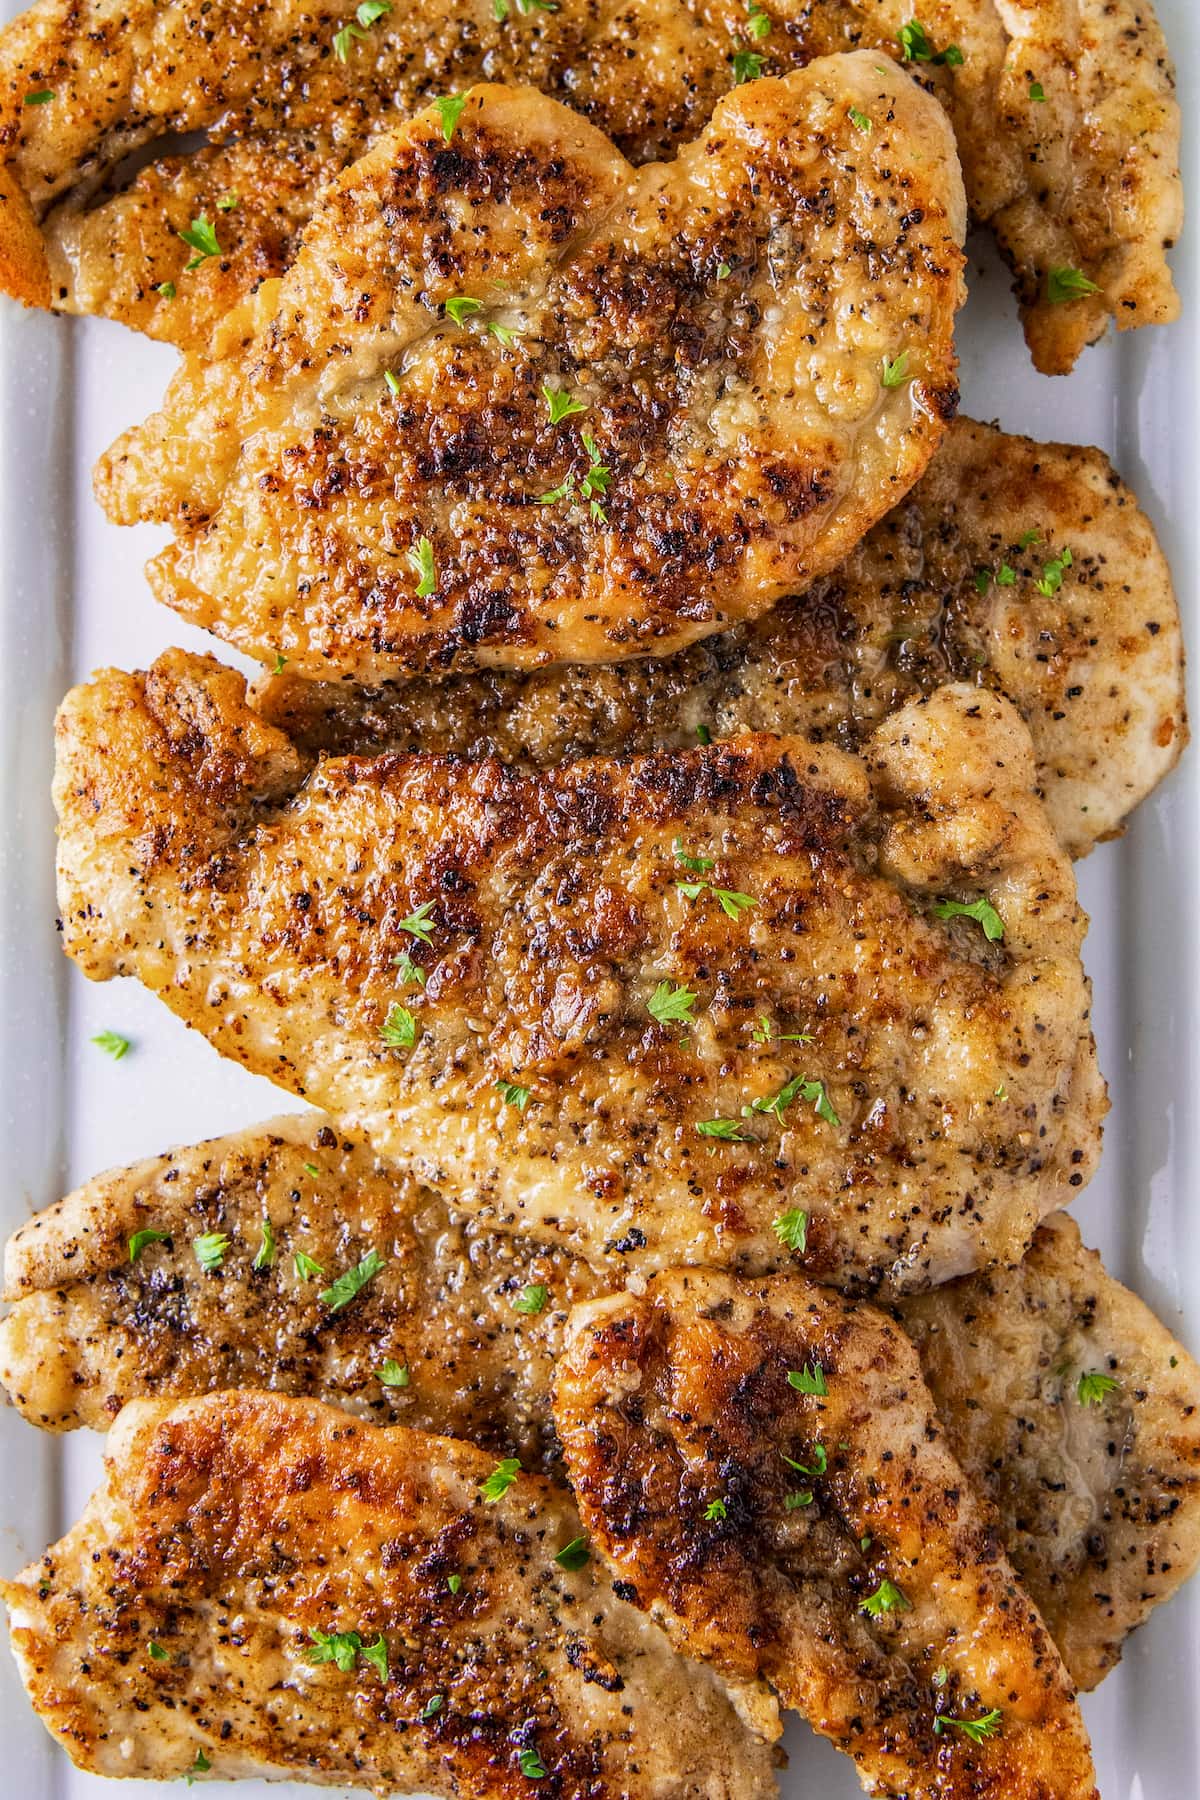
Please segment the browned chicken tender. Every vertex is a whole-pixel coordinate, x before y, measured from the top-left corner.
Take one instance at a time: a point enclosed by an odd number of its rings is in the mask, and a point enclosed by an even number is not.
[[[791,1263],[846,1287],[914,1291],[995,1260],[1018,1261],[1040,1217],[1067,1201],[1093,1170],[1106,1099],[1096,1067],[1073,874],[1034,796],[1030,739],[1007,702],[953,685],[892,715],[859,757],[794,739],[750,735],[689,752],[576,764],[534,776],[425,756],[312,761],[247,706],[243,679],[210,660],[173,652],[140,677],[109,671],[67,697],[59,725],[60,900],[65,950],[93,979],[133,974],[226,1054],[324,1108],[489,1226],[557,1240],[612,1272],[635,1250],[646,1266],[695,1259],[758,1270]]]
[[[235,315],[221,360],[187,359],[161,412],[120,439],[97,466],[97,493],[113,519],[169,521],[177,540],[149,565],[155,593],[184,616],[271,665],[282,654],[297,672],[377,680],[410,671],[616,660],[679,646],[758,613],[837,562],[922,473],[957,403],[952,321],[961,296],[962,189],[944,114],[894,66],[859,55],[823,60],[786,80],[758,82],[723,101],[704,133],[671,163],[635,171],[578,115],[530,90],[480,87],[397,128],[328,190],[287,278],[260,291],[251,324]]]
[[[991,1522],[942,1436],[913,1346],[882,1314],[790,1276],[757,1283],[703,1270],[678,1270],[655,1278],[644,1296],[619,1295],[577,1307],[556,1379],[555,1413],[571,1479],[587,1531],[612,1570],[614,1591],[646,1608],[683,1651],[742,1683],[759,1677],[855,1761],[868,1792],[912,1800],[1096,1800],[1090,1749],[1069,1677],[1037,1611],[1020,1586]]]
[[[1145,0],[1034,0],[1001,10],[992,0],[937,0],[916,21],[910,0],[773,0],[749,10],[741,0],[629,0],[543,8],[515,0],[426,0],[418,7],[393,6],[363,31],[345,0],[315,0],[305,7],[219,0],[149,6],[142,0],[42,0],[0,35],[0,280],[30,303],[106,314],[190,349],[203,349],[235,300],[290,264],[322,184],[428,99],[488,80],[528,83],[580,110],[635,163],[666,156],[697,132],[736,79],[786,73],[821,55],[857,47],[903,63],[937,94],[952,120],[973,214],[991,225],[1015,271],[1027,335],[1038,367],[1060,372],[1113,320],[1119,328],[1174,318],[1178,304],[1165,254],[1180,229],[1179,120],[1170,55]],[[200,217],[219,225],[217,251],[192,270],[178,235]],[[207,142],[179,152],[169,134],[200,130]],[[131,150],[152,160],[130,179],[122,161]]]
[[[253,694],[255,708],[315,755],[400,750],[490,757],[533,769],[588,756],[635,754],[746,730],[773,730],[857,748],[889,711],[952,680],[969,680],[1003,693],[1017,705],[1034,739],[1039,790],[1059,842],[1077,856],[1120,829],[1129,812],[1173,766],[1188,736],[1181,629],[1170,573],[1148,518],[1100,450],[1038,442],[959,418],[920,481],[832,574],[755,621],[678,653],[606,667],[483,672],[364,688],[354,682],[310,682],[286,670],[262,677]]]
[[[77,1526],[14,1580],[1,1583],[19,1665],[35,1709],[78,1766],[95,1774],[168,1779],[210,1771],[215,1779],[262,1776],[458,1800],[518,1800],[537,1782],[566,1800],[767,1800],[776,1792],[770,1743],[744,1726],[722,1681],[673,1653],[665,1636],[579,1562],[579,1519],[564,1492],[469,1445],[400,1428],[382,1430],[310,1401],[234,1392],[174,1406],[141,1402],[124,1410],[108,1440],[105,1478]],[[765,1732],[779,1732],[769,1701],[752,1695]]]

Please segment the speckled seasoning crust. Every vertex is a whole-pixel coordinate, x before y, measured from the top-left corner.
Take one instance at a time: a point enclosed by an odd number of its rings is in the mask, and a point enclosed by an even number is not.
[[[751,735],[690,752],[578,764],[528,778],[493,764],[395,755],[314,763],[246,706],[243,678],[208,659],[171,651],[145,676],[109,671],[69,694],[59,719],[60,900],[65,950],[93,979],[134,974],[226,1054],[330,1111],[493,1228],[553,1236],[611,1271],[635,1248],[649,1265],[701,1259],[758,1270],[793,1262],[837,1284],[910,1292],[1024,1250],[1040,1217],[1068,1200],[1093,1171],[1104,1109],[1079,950],[1084,927],[1070,867],[1034,797],[1031,742],[1006,701],[953,685],[885,720],[861,758],[800,740]],[[982,902],[999,910],[1004,940],[989,941],[973,918],[937,916],[936,906]],[[796,1207],[808,1213],[805,1242],[784,1246],[776,1221]],[[498,1082],[530,1089],[525,1111],[505,1103]]]
[[[1102,451],[1040,443],[959,418],[920,481],[833,573],[756,621],[674,655],[603,666],[523,672],[492,671],[364,688],[353,682],[309,682],[287,670],[259,680],[254,707],[313,753],[436,751],[541,768],[585,756],[641,753],[749,729],[801,734],[854,749],[896,707],[951,680],[971,680],[1012,698],[1031,730],[1038,762],[1038,786],[1057,837],[1076,856],[1118,831],[1129,813],[1175,763],[1188,735],[1179,616],[1170,574],[1149,521]],[[1050,571],[1066,546],[1071,563]]]
[[[737,90],[675,162],[634,171],[580,116],[528,89],[474,88],[451,125],[434,106],[390,134],[327,190],[293,269],[229,319],[218,362],[186,358],[160,413],[122,437],[97,465],[96,492],[112,519],[170,522],[176,542],[148,565],[158,598],[271,667],[282,653],[296,672],[376,680],[410,671],[618,659],[677,647],[756,614],[837,562],[922,473],[958,403],[952,320],[962,295],[963,194],[945,114],[893,64],[857,53]],[[479,306],[458,320],[446,309],[462,298]],[[901,357],[904,379],[883,380]]]
[[[914,1340],[951,1448],[1003,1520],[1009,1552],[1079,1685],[1093,1688],[1118,1660],[1124,1637],[1193,1573],[1200,1560],[1200,1368],[1139,1298],[1107,1275],[1095,1253],[1081,1246],[1077,1225],[1063,1214],[1045,1221],[1020,1269],[989,1271],[904,1303],[897,1315]],[[1079,1381],[1097,1373],[1115,1384],[1085,1403]]]
[[[678,1646],[735,1680],[761,1679],[855,1761],[868,1792],[909,1800],[1095,1800],[1094,1771],[1073,1687],[1047,1631],[943,1438],[912,1345],[882,1315],[791,1276],[755,1283],[699,1269],[659,1276],[644,1297],[618,1295],[576,1308],[556,1380],[556,1419],[585,1527],[612,1569],[614,1590],[658,1618]],[[815,1373],[819,1392],[797,1389]]]
[[[863,46],[878,60],[904,56],[898,33],[914,19],[910,0],[766,0],[766,35],[751,36],[744,0],[626,0],[609,8],[584,0],[497,20],[490,0],[422,0],[420,7],[394,6],[337,60],[334,37],[354,16],[348,0],[291,6],[44,0],[0,34],[0,281],[29,303],[106,314],[185,348],[202,349],[236,300],[290,265],[319,190],[398,120],[433,97],[487,80],[528,83],[580,110],[635,163],[669,155],[699,129],[733,81],[738,52],[755,54],[768,75],[781,75],[823,54]],[[1170,58],[1151,8],[1140,0],[1034,0],[1001,9],[991,0],[944,0],[924,11],[934,58],[956,46],[962,63],[913,59],[905,64],[941,99],[952,119],[973,214],[990,223],[1015,271],[1028,338],[1039,368],[1061,371],[1113,320],[1121,328],[1174,318],[1178,305],[1164,253],[1180,230],[1179,123]],[[184,277],[187,254],[176,235],[200,215],[219,220],[220,253]],[[1050,270],[1075,268],[1100,290],[1063,303],[1049,299]],[[200,148],[155,142],[167,133],[205,130]],[[137,174],[121,166],[132,149],[151,159]],[[26,92],[51,89],[51,103],[25,106]],[[234,210],[217,210],[231,192],[240,197]]]
[[[526,1800],[531,1791],[565,1800],[768,1800],[776,1791],[769,1737],[779,1729],[771,1699],[750,1689],[735,1696],[753,1710],[762,1734],[743,1725],[721,1679],[675,1655],[664,1635],[596,1579],[594,1563],[568,1573],[554,1559],[579,1533],[578,1517],[563,1492],[524,1472],[492,1503],[480,1493],[496,1462],[476,1447],[399,1428],[384,1431],[312,1402],[235,1392],[172,1406],[141,1402],[123,1412],[108,1441],[105,1478],[77,1527],[0,1592],[12,1615],[14,1648],[34,1707],[79,1767],[108,1776],[182,1777],[203,1757],[216,1780],[261,1774],[391,1794],[429,1793],[455,1800]],[[312,1664],[313,1635],[354,1633],[378,1657]],[[524,1754],[546,1772],[534,1785],[520,1764]]]

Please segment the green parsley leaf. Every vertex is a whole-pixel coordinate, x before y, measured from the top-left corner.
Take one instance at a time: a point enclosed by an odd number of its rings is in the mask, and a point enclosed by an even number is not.
[[[276,676],[281,674],[286,666],[288,659],[282,652],[277,652],[271,673]]]
[[[684,985],[676,986],[665,980],[660,982],[647,1002],[647,1008],[652,1018],[661,1025],[678,1022],[692,1023],[692,1009],[699,996]]]
[[[798,1099],[813,1104],[818,1118],[834,1126],[839,1126],[841,1121],[828,1098],[824,1082],[813,1078],[798,1076],[789,1080],[772,1096],[759,1098],[751,1103],[750,1110],[761,1113],[773,1113],[781,1120],[787,1107]]]
[[[718,267],[716,280],[721,281],[727,280],[732,271],[730,263],[722,262]]]
[[[590,1552],[586,1536],[580,1535],[572,1539],[555,1554],[554,1561],[565,1570],[572,1572],[582,1569],[590,1559]]]
[[[849,108],[847,116],[850,121],[860,132],[869,133],[872,129],[872,122],[867,115],[855,108]]]
[[[494,1085],[506,1105],[516,1108],[519,1112],[523,1113],[531,1099],[531,1091],[528,1087],[498,1079]]]
[[[514,1310],[523,1315],[536,1316],[544,1310],[549,1296],[546,1284],[527,1284],[513,1302]]]
[[[24,106],[38,106],[50,103],[55,97],[55,90],[43,89],[29,91],[25,94],[23,102]]]
[[[433,594],[437,586],[437,574],[432,544],[427,536],[422,536],[416,546],[409,547],[405,553],[405,558],[413,572],[419,577],[416,593],[418,597],[425,597]]]
[[[748,15],[747,28],[753,40],[760,41],[770,34],[772,27],[771,21],[769,17],[756,0],[748,0],[747,9]]]
[[[859,1609],[873,1617],[878,1617],[892,1611],[905,1611],[911,1609],[911,1605],[900,1589],[885,1577],[875,1591],[861,1602]]]
[[[220,256],[221,252],[214,227],[204,213],[193,220],[188,230],[177,233],[183,242],[197,253],[185,266],[185,272],[192,272],[208,259]]]
[[[216,203],[217,209],[224,212],[231,212],[238,207],[240,200],[239,192],[231,191],[220,197]]]
[[[786,1511],[790,1512],[812,1505],[814,1496],[812,1490],[794,1490],[785,1496],[784,1506]]]
[[[718,1497],[709,1502],[704,1515],[707,1521],[725,1521],[728,1517],[728,1508],[724,1498]]]
[[[1072,566],[1073,556],[1069,547],[1064,547],[1055,558],[1051,559],[1044,564],[1042,575],[1035,584],[1039,592],[1049,598],[1060,590],[1062,584],[1065,570]]]
[[[226,1233],[214,1231],[197,1236],[193,1241],[193,1250],[200,1267],[207,1273],[216,1272],[221,1268],[231,1240]]]
[[[306,1162],[302,1165],[306,1173],[315,1178],[319,1177],[321,1172],[317,1164]]]
[[[462,93],[436,98],[433,102],[439,113],[444,141],[450,143],[457,127],[467,100],[472,90],[469,89]]]
[[[155,1242],[170,1242],[170,1234],[153,1228],[145,1228],[131,1235],[128,1241],[129,1247],[129,1260],[132,1265],[137,1262],[144,1248],[149,1244]]]
[[[398,1002],[392,1002],[380,1032],[380,1039],[391,1048],[410,1048],[415,1044],[417,1033],[417,1022],[411,1011]]]
[[[155,287],[154,291],[158,293],[162,298],[168,301],[173,301],[176,297],[177,291],[175,282],[165,281]]]
[[[807,1395],[824,1396],[828,1394],[826,1377],[822,1366],[815,1361],[810,1365],[805,1365],[800,1371],[789,1371],[787,1377],[789,1385],[794,1389]]]
[[[707,874],[714,866],[714,860],[691,855],[684,848],[681,836],[676,836],[673,841],[672,852],[678,862],[691,872],[699,875]]]
[[[498,1502],[515,1482],[521,1470],[521,1464],[518,1458],[507,1458],[502,1460],[479,1487],[478,1491],[485,1502],[491,1504]]]
[[[811,1466],[781,1453],[782,1460],[791,1468],[805,1475],[822,1477],[827,1473],[828,1459],[824,1446],[819,1442],[814,1444],[810,1453],[814,1459]]]
[[[404,1389],[410,1385],[410,1372],[408,1366],[393,1359],[387,1359],[377,1372],[381,1384],[388,1388]]]
[[[1121,1383],[1115,1378],[1098,1371],[1089,1371],[1081,1374],[1077,1384],[1077,1396],[1080,1403],[1085,1406],[1100,1405],[1109,1394],[1120,1389]]]
[[[426,1721],[434,1716],[442,1709],[444,1702],[444,1695],[438,1692],[429,1698],[418,1716],[420,1721]]]
[[[473,297],[463,295],[450,298],[445,303],[445,311],[455,324],[461,327],[467,318],[483,310],[483,302]]]
[[[388,1672],[388,1653],[386,1641],[381,1634],[373,1645],[366,1645],[359,1632],[329,1633],[314,1630],[309,1633],[313,1643],[305,1652],[307,1660],[316,1665],[332,1663],[343,1673],[353,1672],[359,1655],[376,1667],[382,1680],[386,1680]]]
[[[533,1749],[525,1749],[520,1752],[518,1760],[520,1771],[527,1778],[531,1780],[539,1780],[546,1777],[547,1771],[541,1761],[537,1751]]]
[[[1048,269],[1046,281],[1046,298],[1052,304],[1066,303],[1100,292],[1099,286],[1074,267],[1054,265]]]
[[[711,887],[712,894],[728,917],[737,920],[746,911],[758,905],[758,900],[754,897],[739,891],[715,887]]]
[[[550,424],[554,427],[568,417],[588,411],[587,404],[578,400],[564,388],[552,388],[544,382],[541,390],[547,404]]]
[[[894,360],[884,356],[882,364],[881,385],[886,389],[895,389],[902,385],[910,378],[908,372],[909,351],[905,348]]]
[[[1031,80],[1027,89],[1029,101],[1036,103],[1044,103],[1047,98],[1042,84],[1035,80]]]
[[[976,569],[974,580],[977,591],[981,594],[986,594],[991,584],[991,571],[983,568]]]
[[[519,339],[521,334],[511,328],[495,322],[489,322],[487,326],[488,332],[497,338],[504,348],[511,348]]]
[[[185,1775],[185,1780],[188,1786],[192,1786],[196,1775],[209,1772],[212,1766],[202,1749],[198,1750],[192,1767]]]
[[[121,1060],[131,1048],[131,1041],[114,1031],[106,1029],[92,1037],[91,1042],[99,1047],[115,1061]]]
[[[361,0],[356,9],[356,21],[364,28],[368,28],[391,11],[391,0]]]
[[[761,76],[766,59],[765,55],[745,48],[738,48],[732,59],[732,71],[735,85],[740,85],[754,80]]]
[[[363,32],[352,23],[347,23],[336,32],[333,39],[334,54],[338,61],[347,63],[350,46],[353,39],[360,39],[364,36]]]
[[[252,1263],[252,1270],[257,1271],[272,1268],[276,1254],[276,1241],[270,1216],[264,1215],[261,1224],[261,1241]]]
[[[384,371],[384,379],[389,392],[394,397],[398,397],[400,390],[400,378],[393,370],[389,369]]]
[[[955,901],[941,901],[935,904],[932,910],[935,917],[944,920],[962,916],[972,919],[981,925],[986,939],[990,942],[998,942],[1004,937],[1004,924],[998,912],[986,898],[981,898],[969,904]]]
[[[1010,565],[1002,562],[997,570],[996,577],[997,585],[1002,587],[1014,585],[1016,581],[1016,574]]]
[[[388,1648],[386,1640],[381,1633],[374,1644],[361,1646],[361,1654],[365,1661],[375,1667],[382,1681],[386,1682],[389,1670]]]
[[[507,20],[509,12],[508,0],[493,0],[493,16],[497,23],[502,23]]]
[[[160,1645],[154,1641],[150,1641],[147,1646],[150,1657],[154,1660],[160,1662],[168,1660],[168,1652]]]
[[[431,917],[436,902],[427,901],[422,903],[409,915],[399,923],[399,929],[426,944],[430,943],[433,931],[437,928],[438,921]]]
[[[296,1250],[293,1257],[293,1264],[296,1275],[306,1282],[316,1277],[323,1277],[325,1272],[323,1267],[305,1252]]]
[[[461,1590],[463,1583],[461,1575],[454,1573],[447,1578],[447,1587],[451,1595],[457,1595]]]
[[[385,1266],[385,1262],[372,1247],[359,1263],[336,1278],[327,1289],[320,1292],[319,1297],[334,1313],[348,1305]]]
[[[1037,542],[1040,535],[1039,531],[1035,528],[1031,528],[1023,532],[1018,542],[1018,548],[1024,550]]]
[[[739,1120],[718,1118],[713,1120],[698,1121],[696,1125],[697,1132],[704,1137],[730,1142],[744,1142],[748,1140]]]
[[[946,1726],[962,1731],[973,1743],[978,1744],[998,1734],[1003,1714],[998,1710],[993,1709],[977,1719],[967,1720],[955,1719],[940,1713],[934,1720],[934,1732],[940,1736]]]
[[[943,52],[935,53],[926,29],[920,22],[915,19],[899,28],[897,36],[902,52],[903,60],[929,63],[935,65],[961,66],[964,60],[963,53],[957,45],[951,45]]]
[[[420,965],[414,962],[409,954],[406,952],[392,960],[396,966],[399,981],[403,984],[415,984],[424,987],[426,980],[426,974]]]
[[[776,1217],[772,1223],[772,1228],[780,1242],[793,1251],[804,1252],[806,1246],[809,1217],[808,1213],[801,1209],[792,1209]]]
[[[705,724],[701,724],[696,727],[696,735],[698,743],[701,747],[708,746],[712,741],[712,737],[709,729]]]

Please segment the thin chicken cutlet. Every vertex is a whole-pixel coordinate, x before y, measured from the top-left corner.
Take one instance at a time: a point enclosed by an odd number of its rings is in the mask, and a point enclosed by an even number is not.
[[[700,1260],[760,1270],[793,1262],[838,1285],[912,1292],[995,1260],[1018,1261],[1041,1216],[1067,1201],[1094,1168],[1105,1095],[1095,1062],[1073,874],[1036,799],[1030,738],[1007,702],[951,685],[887,719],[859,757],[795,739],[748,735],[693,751],[573,765],[530,777],[496,765],[396,755],[312,762],[246,704],[243,679],[210,660],[171,652],[144,676],[108,672],[69,695],[59,721],[60,900],[66,951],[94,979],[132,973],[226,1054],[321,1106],[493,1228],[552,1237],[612,1271],[635,1249],[648,1265]]]
[[[282,655],[295,672],[376,680],[407,672],[613,660],[676,648],[757,613],[835,564],[922,473],[957,405],[952,321],[961,297],[963,202],[952,142],[941,109],[894,65],[856,54],[737,91],[674,163],[635,170],[578,115],[530,90],[481,87],[399,126],[327,191],[293,268],[231,319],[221,360],[186,359],[159,414],[121,438],[97,466],[97,495],[114,520],[170,522],[177,540],[148,569],[160,599],[270,666]]]

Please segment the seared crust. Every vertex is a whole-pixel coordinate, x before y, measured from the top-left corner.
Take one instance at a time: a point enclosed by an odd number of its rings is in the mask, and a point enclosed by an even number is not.
[[[1021,1267],[972,1277],[905,1304],[899,1316],[914,1340],[950,1444],[977,1487],[1002,1517],[1010,1554],[1080,1686],[1093,1688],[1119,1659],[1124,1637],[1192,1574],[1200,1561],[1200,1367],[1136,1296],[1106,1274],[1095,1252],[1083,1248],[1076,1224],[1064,1214],[1045,1221]],[[1078,1383],[1088,1372],[1116,1380],[1118,1387],[1084,1405]]]
[[[890,711],[950,680],[971,680],[1013,699],[1030,729],[1038,761],[1038,788],[1059,841],[1076,856],[1119,830],[1128,814],[1174,764],[1187,738],[1182,637],[1170,574],[1149,520],[1100,450],[1033,442],[960,417],[915,488],[830,575],[758,620],[672,656],[580,670],[492,671],[364,689],[351,682],[309,682],[288,672],[262,677],[254,692],[255,708],[313,754],[431,750],[540,768],[587,756],[632,754],[694,744],[701,729],[719,738],[740,730],[770,730],[856,748]],[[1055,592],[1045,570],[1065,547],[1072,553]]]
[[[99,1176],[23,1226],[6,1245],[4,1297],[16,1305],[0,1326],[0,1379],[24,1417],[46,1429],[107,1428],[124,1403],[142,1397],[173,1400],[236,1386],[316,1397],[380,1424],[396,1423],[465,1439],[500,1456],[517,1454],[527,1468],[558,1468],[548,1396],[551,1370],[569,1305],[600,1290],[588,1266],[559,1249],[489,1232],[470,1219],[452,1216],[434,1193],[400,1168],[386,1168],[319,1115],[288,1117]],[[373,1249],[384,1265],[351,1303],[335,1312],[320,1294]],[[197,1236],[220,1232],[230,1240],[220,1270],[203,1270],[192,1248]],[[130,1239],[146,1228],[168,1235],[131,1256]],[[294,1260],[300,1251],[324,1272],[306,1279]],[[380,1379],[388,1362],[405,1370],[403,1387]],[[528,1289],[545,1289],[541,1308],[529,1310]],[[272,1228],[264,1256],[263,1220]]]
[[[915,1800],[1092,1800],[1095,1790],[1087,1738],[1066,1670],[940,1432],[913,1347],[881,1314],[791,1277],[756,1283],[692,1269],[656,1277],[645,1297],[615,1296],[575,1309],[557,1377],[554,1412],[586,1529],[613,1569],[615,1590],[661,1619],[675,1644],[736,1680],[764,1676],[777,1695],[855,1759],[867,1791]],[[975,1720],[999,1712],[998,1732],[976,1744],[954,1721]],[[822,1370],[825,1394],[798,1393],[788,1374]],[[864,1608],[882,1590],[888,1599],[876,1617]]]
[[[722,101],[706,131],[671,164],[635,172],[577,115],[528,89],[473,88],[451,140],[435,107],[390,134],[329,189],[279,290],[263,289],[252,335],[234,320],[223,361],[190,358],[172,383],[162,412],[118,441],[97,468],[97,493],[113,519],[169,521],[177,542],[149,565],[156,594],[187,617],[270,665],[282,653],[297,672],[381,679],[411,670],[617,659],[680,646],[750,616],[833,565],[921,474],[957,404],[952,324],[961,293],[963,202],[952,140],[940,109],[890,63],[862,55],[826,59],[782,81],[759,81]],[[582,412],[553,423],[547,392],[566,389]],[[909,379],[884,387],[884,360],[904,355]],[[457,295],[482,308],[458,324],[444,310]]]
[[[1105,1101],[1095,1064],[1073,876],[1033,796],[1029,739],[1004,701],[955,686],[892,716],[860,759],[788,738],[745,737],[698,751],[571,766],[536,777],[429,757],[328,760],[316,769],[244,704],[242,679],[208,659],[171,652],[145,677],[109,672],[68,696],[59,723],[60,900],[66,950],[92,978],[134,973],[225,1053],[324,1107],[494,1227],[554,1236],[612,1270],[634,1249],[649,1266],[682,1258],[764,1269],[790,1260],[771,1223],[796,1206],[810,1215],[803,1266],[836,1283],[908,1292],[994,1260],[1017,1260],[1041,1215],[1063,1203],[1092,1173]],[[989,944],[973,921],[933,916],[934,901],[985,896],[1001,911],[1005,940]],[[655,1018],[650,1002],[660,988],[697,996],[680,1022]],[[392,1047],[380,1036],[395,1005],[412,1015]],[[698,1127],[731,1120],[744,1141],[715,1141]],[[681,855],[713,862],[697,892]],[[504,1102],[505,1082],[529,1088],[525,1110]],[[401,923],[422,908],[428,947]],[[749,897],[728,917],[716,889]],[[425,981],[397,967],[412,951]]]
[[[675,1656],[660,1633],[584,1571],[567,1574],[553,1558],[580,1530],[564,1493],[525,1473],[492,1505],[479,1494],[495,1460],[471,1446],[398,1428],[382,1431],[315,1403],[240,1392],[169,1406],[141,1402],[123,1412],[108,1441],[106,1477],[77,1527],[0,1592],[12,1615],[14,1648],[34,1706],[79,1767],[104,1775],[180,1777],[202,1763],[217,1779],[266,1774],[373,1791],[514,1800],[530,1792],[519,1756],[534,1751],[547,1772],[544,1791],[576,1800],[750,1800],[775,1793],[769,1746],[743,1729],[719,1681]],[[388,1674],[360,1655],[349,1670],[308,1660],[314,1633],[354,1632],[368,1645],[387,1644]]]
[[[0,277],[19,298],[72,310],[101,311],[187,348],[203,349],[235,300],[261,278],[287,268],[322,183],[428,98],[491,80],[528,83],[580,110],[635,163],[667,155],[701,126],[731,84],[735,50],[753,48],[773,76],[854,45],[899,58],[898,30],[912,20],[911,0],[770,0],[768,36],[750,42],[742,0],[629,0],[496,17],[487,0],[427,0],[418,8],[395,7],[337,62],[332,39],[353,15],[342,0],[314,0],[304,8],[211,0],[151,6],[144,0],[42,0],[0,36],[0,142],[25,205],[20,224],[0,206]],[[973,213],[993,226],[1015,269],[1029,341],[1039,368],[1063,370],[1112,318],[1120,328],[1174,317],[1178,305],[1164,253],[1180,230],[1179,121],[1171,62],[1151,8],[1140,0],[1031,0],[999,10],[991,0],[940,0],[924,9],[932,50],[961,49],[961,65],[910,63],[951,114]],[[175,235],[234,190],[243,203],[220,220],[221,255],[179,281],[187,257]],[[119,160],[167,133],[206,130],[204,148],[160,155],[126,187]],[[1099,294],[1054,305],[1046,287],[1051,267],[1074,267],[1098,284]],[[24,107],[24,93],[49,86],[51,105]],[[165,280],[179,287],[169,303],[155,289]]]

